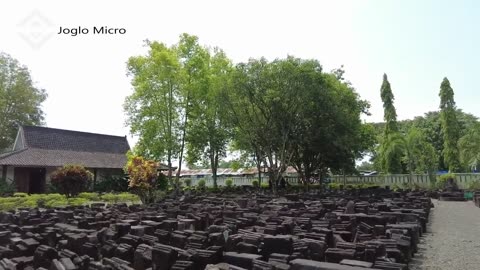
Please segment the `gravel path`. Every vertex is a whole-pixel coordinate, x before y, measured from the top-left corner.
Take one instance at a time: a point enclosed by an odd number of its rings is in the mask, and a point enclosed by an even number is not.
[[[434,200],[435,207],[431,212],[429,226],[426,233],[421,239],[419,247],[419,252],[415,254],[414,260],[410,265],[410,269],[415,270],[471,270],[480,269],[480,208],[476,208],[472,201],[464,202],[447,202]]]

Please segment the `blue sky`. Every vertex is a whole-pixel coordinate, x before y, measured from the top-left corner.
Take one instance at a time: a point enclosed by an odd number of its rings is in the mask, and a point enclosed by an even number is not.
[[[399,119],[407,119],[438,108],[439,102],[438,93],[441,80],[447,75],[454,89],[457,105],[465,111],[480,116],[480,109],[476,105],[479,95],[476,91],[479,40],[480,6],[479,1],[372,0],[298,1],[224,1],[218,0],[182,1],[69,1],[53,0],[49,1],[19,0],[2,6],[0,21],[0,51],[8,53],[30,68],[32,75],[38,86],[46,89],[50,97],[44,104],[47,125],[52,127],[120,135],[129,135],[122,108],[123,101],[132,91],[125,64],[128,57],[145,53],[142,41],[146,39],[162,41],[172,45],[183,31],[199,36],[201,43],[222,48],[236,62],[246,61],[251,57],[282,58],[290,54],[298,57],[318,59],[327,71],[344,65],[346,76],[364,99],[370,100],[372,116],[364,118],[368,121],[382,121],[383,113],[379,91],[383,73],[387,73],[396,98],[395,103]],[[35,49],[19,35],[29,30],[18,25],[36,11],[49,21],[51,25],[36,32],[49,38]],[[83,35],[74,37],[55,34],[59,27],[91,27],[104,25],[127,28],[126,35],[104,36]],[[130,142],[134,144],[135,138],[129,136]]]

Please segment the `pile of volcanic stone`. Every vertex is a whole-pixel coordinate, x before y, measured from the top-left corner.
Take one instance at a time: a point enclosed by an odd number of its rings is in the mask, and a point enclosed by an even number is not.
[[[109,269],[163,270],[196,269],[289,269],[293,270],[300,269],[407,269],[410,260],[417,250],[419,239],[426,230],[426,225],[432,204],[429,198],[416,193],[402,194],[389,192],[378,195],[368,192],[363,194],[322,196],[313,193],[293,194],[277,197],[257,195],[199,196],[175,200],[171,199],[149,206],[120,204],[108,206],[99,202],[90,206],[49,209],[26,209],[0,213],[0,269],[100,270]]]

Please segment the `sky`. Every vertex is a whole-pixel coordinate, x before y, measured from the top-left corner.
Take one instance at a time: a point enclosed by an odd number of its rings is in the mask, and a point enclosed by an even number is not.
[[[318,59],[327,72],[344,65],[345,76],[353,85],[362,98],[371,102],[371,116],[363,118],[369,122],[383,121],[383,112],[380,94],[383,73],[387,74],[395,96],[395,104],[399,120],[408,119],[438,109],[440,82],[447,76],[454,90],[457,106],[467,112],[479,116],[477,86],[480,40],[480,15],[480,1],[399,0],[263,1],[213,1],[209,0],[175,1],[97,1],[22,0],[5,2],[0,9],[0,51],[9,54],[28,67],[37,86],[46,90],[49,96],[43,106],[48,127],[124,136],[128,136],[131,146],[137,141],[129,133],[122,106],[125,99],[133,90],[126,74],[126,62],[129,57],[145,54],[144,39],[155,40],[170,44],[176,43],[181,32],[197,35],[201,44],[221,47],[236,64],[252,58],[265,57],[270,60],[291,56]],[[93,35],[93,26],[100,27],[125,28],[126,34],[106,35]],[[91,33],[72,36],[58,33],[60,28],[87,28]]]

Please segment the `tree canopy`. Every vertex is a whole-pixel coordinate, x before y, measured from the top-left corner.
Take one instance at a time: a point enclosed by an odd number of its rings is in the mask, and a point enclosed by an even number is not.
[[[368,103],[361,99],[349,83],[345,82],[335,73],[324,72],[319,62],[315,60],[301,59],[290,56],[285,59],[277,59],[270,62],[264,59],[255,59],[237,65],[229,98],[232,126],[234,126],[234,139],[241,149],[253,152],[258,163],[262,163],[269,173],[271,183],[274,188],[279,185],[287,166],[294,166],[306,183],[313,174],[323,175],[329,170],[354,170],[355,158],[360,157],[373,141],[373,130],[360,120],[360,115],[368,111]]]
[[[445,79],[441,82],[439,97],[440,95],[440,118],[441,128],[443,135],[444,143],[443,156],[445,165],[447,166],[450,172],[457,172],[460,168],[459,154],[458,145],[458,141],[460,138],[460,127],[455,113],[456,107],[454,99],[454,93],[447,78],[443,78]]]
[[[0,152],[5,149],[13,145],[18,128],[18,125],[44,125],[44,113],[42,107],[42,103],[46,100],[47,96],[45,90],[35,86],[31,78],[29,70],[24,66],[20,64],[17,60],[6,54],[0,52]]]
[[[131,132],[140,138],[134,152],[148,158],[163,161],[172,166],[173,162],[178,162],[177,180],[184,160],[193,167],[211,167],[215,187],[217,167],[227,167],[238,168],[255,164],[259,172],[263,170],[267,171],[272,189],[281,185],[283,176],[288,166],[295,168],[305,184],[313,177],[321,177],[327,173],[354,173],[357,161],[369,152],[374,162],[369,166],[385,173],[428,173],[433,177],[435,170],[448,168],[454,172],[476,162],[476,156],[467,150],[473,140],[479,139],[475,130],[469,131],[478,123],[477,118],[456,108],[453,98],[453,91],[446,77],[442,83],[440,94],[440,111],[429,112],[412,120],[397,120],[393,91],[385,73],[379,90],[384,110],[384,123],[365,123],[360,117],[369,113],[369,102],[361,99],[350,82],[345,79],[343,68],[325,71],[319,61],[312,59],[303,59],[292,56],[282,59],[269,60],[261,58],[234,64],[220,48],[214,48],[200,44],[196,36],[182,34],[177,43],[170,46],[156,41],[147,41],[148,54],[131,57],[127,64],[134,91],[126,100],[124,107]],[[236,152],[237,158],[224,161],[228,151]]]

